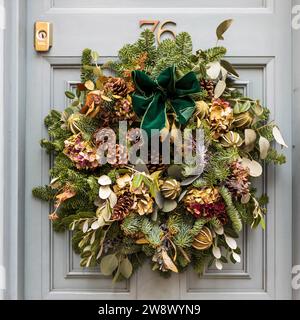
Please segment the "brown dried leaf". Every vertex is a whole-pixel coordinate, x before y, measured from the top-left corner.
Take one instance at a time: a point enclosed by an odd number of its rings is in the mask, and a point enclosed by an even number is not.
[[[176,273],[178,273],[178,270],[176,266],[172,260],[168,255],[165,249],[163,249],[162,252],[162,256],[165,266],[170,270]]]

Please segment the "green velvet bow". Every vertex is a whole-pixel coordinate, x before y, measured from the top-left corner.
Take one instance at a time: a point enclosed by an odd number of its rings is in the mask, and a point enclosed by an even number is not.
[[[186,124],[186,123],[192,115],[195,109],[195,103],[190,95],[201,92],[200,86],[198,81],[194,72],[189,72],[179,79],[176,79],[175,66],[172,66],[162,71],[156,80],[152,80],[148,75],[141,71],[132,71],[132,77],[138,93],[134,93],[132,97],[133,104],[133,108],[138,117],[142,119],[141,124],[141,128],[145,130],[148,134],[151,134],[151,129],[158,129],[160,130],[166,127],[167,119],[167,107],[170,106],[176,114],[177,121],[181,124]]]

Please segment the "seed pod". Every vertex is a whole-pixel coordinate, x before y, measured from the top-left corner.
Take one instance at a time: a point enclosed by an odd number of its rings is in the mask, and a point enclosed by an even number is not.
[[[234,116],[233,125],[238,128],[247,127],[251,126],[251,125],[253,121],[253,116],[247,111],[248,112],[241,113],[237,115]]]
[[[180,183],[177,180],[173,179],[168,179],[164,181],[161,187],[161,189],[162,193],[165,198],[175,200],[179,195],[181,191]]]
[[[242,139],[238,133],[231,131],[222,136],[220,142],[223,147],[232,147],[234,146],[239,147],[243,144],[243,140]]]
[[[213,237],[211,231],[208,227],[204,226],[197,236],[196,236],[192,245],[195,249],[200,250],[205,250],[211,247],[211,246],[213,242]]]

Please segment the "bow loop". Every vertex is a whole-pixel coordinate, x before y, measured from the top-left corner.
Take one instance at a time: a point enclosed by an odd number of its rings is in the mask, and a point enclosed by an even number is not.
[[[180,124],[186,124],[192,115],[195,109],[195,104],[190,95],[201,92],[200,86],[198,81],[194,72],[189,72],[177,81],[175,65],[162,71],[154,82],[146,73],[137,70],[132,72],[132,77],[138,93],[134,93],[132,97],[134,111],[142,119],[141,126],[146,132],[151,134],[151,129],[162,129],[166,126],[167,116],[167,107],[170,106],[176,114],[177,120]]]

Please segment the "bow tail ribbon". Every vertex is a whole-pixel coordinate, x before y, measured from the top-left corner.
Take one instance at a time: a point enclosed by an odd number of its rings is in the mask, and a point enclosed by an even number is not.
[[[141,119],[141,128],[151,135],[151,129],[155,129],[162,130],[166,125],[167,118],[166,111],[166,107],[161,94],[157,92],[153,97],[147,98],[142,96],[134,95],[133,98],[133,103],[136,107],[134,109],[136,113]]]

